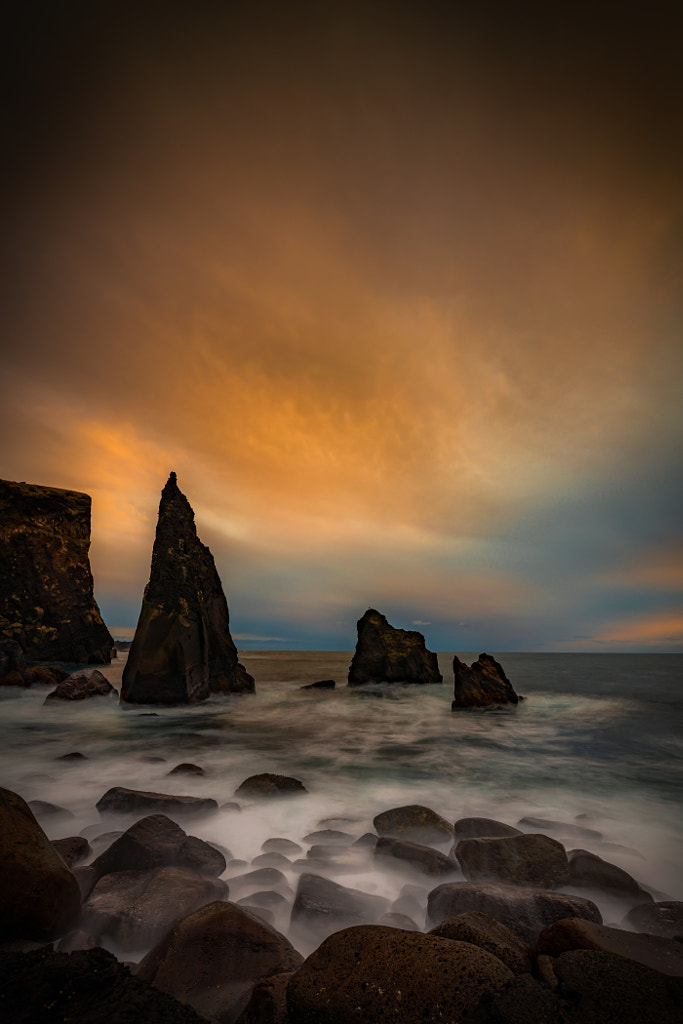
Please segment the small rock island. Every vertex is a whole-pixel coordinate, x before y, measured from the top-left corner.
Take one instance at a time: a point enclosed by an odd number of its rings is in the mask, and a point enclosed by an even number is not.
[[[138,625],[123,674],[121,699],[123,703],[172,705],[197,703],[216,693],[254,692],[254,680],[239,662],[236,648],[230,633],[228,607],[211,551],[198,539],[192,507],[177,485],[176,474],[172,471],[161,495],[158,521],[152,556],[150,578],[144,593]]]
[[[424,636],[420,632],[391,627],[384,615],[370,607],[357,623],[358,638],[348,677],[348,686],[357,686],[370,683],[402,683],[419,684],[442,683],[443,677],[439,671],[437,655],[426,649]]]
[[[453,661],[454,675],[454,699],[452,703],[452,710],[471,707],[479,707],[498,704],[517,704],[520,698],[515,692],[502,667],[492,656],[482,652],[477,661],[469,667],[456,656]]]

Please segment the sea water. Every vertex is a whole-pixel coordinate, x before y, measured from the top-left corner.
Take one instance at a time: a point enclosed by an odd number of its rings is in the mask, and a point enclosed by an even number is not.
[[[0,690],[0,784],[29,800],[40,799],[64,806],[73,816],[40,819],[50,838],[106,831],[94,804],[112,786],[215,798],[220,805],[240,803],[240,813],[228,807],[185,828],[228,849],[231,859],[251,862],[267,838],[279,836],[301,842],[324,818],[348,819],[341,827],[356,837],[372,829],[372,818],[383,809],[409,804],[424,804],[450,820],[481,815],[515,825],[526,815],[599,831],[589,842],[551,831],[569,848],[582,846],[627,870],[660,899],[683,899],[683,658],[679,655],[611,654],[496,654],[517,692],[526,697],[518,706],[452,711],[452,654],[438,654],[444,685],[346,687],[351,652],[242,652],[241,661],[256,679],[256,694],[213,698],[197,706],[174,708],[123,706],[108,698],[45,705],[45,688]],[[395,898],[407,879],[349,855],[319,871],[345,885]],[[304,796],[258,804],[233,795],[243,779],[265,771],[299,778],[309,793]],[[126,654],[101,669],[118,689]],[[168,775],[182,761],[201,766],[204,776]],[[300,689],[319,679],[336,679],[334,690]],[[606,919],[615,924],[616,909],[605,904]],[[83,753],[84,759],[59,760],[64,754]],[[296,889],[298,866],[287,879]],[[422,878],[427,890],[439,881]],[[469,664],[477,655],[460,653]],[[247,870],[236,866],[225,877]]]

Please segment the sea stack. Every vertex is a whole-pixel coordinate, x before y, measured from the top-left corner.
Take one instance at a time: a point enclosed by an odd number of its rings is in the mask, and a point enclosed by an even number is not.
[[[384,615],[370,607],[357,623],[358,638],[348,677],[348,686],[355,686],[371,683],[411,683],[419,684],[442,683],[443,678],[439,671],[437,655],[427,650],[424,637],[421,633],[392,627]]]
[[[470,668],[455,655],[453,663],[454,673],[454,699],[452,703],[452,710],[471,707],[480,707],[495,704],[518,703],[520,698],[515,692],[502,667],[492,656],[483,652]]]
[[[0,481],[0,651],[7,651],[13,666],[17,660],[58,661],[99,664],[110,662],[114,642],[95,603],[89,556],[91,521],[91,497],[85,493],[18,482]]]
[[[254,692],[254,680],[239,662],[236,648],[230,634],[228,607],[211,551],[197,537],[193,511],[187,499],[178,488],[175,475],[172,471],[162,492],[149,581],[145,589],[138,625],[123,674],[121,702],[168,705],[198,703],[213,693]]]

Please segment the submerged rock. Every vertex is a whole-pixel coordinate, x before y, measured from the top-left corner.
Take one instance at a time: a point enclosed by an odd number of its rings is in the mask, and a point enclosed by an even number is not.
[[[411,867],[424,874],[431,875],[444,875],[457,873],[457,864],[450,858],[431,847],[422,845],[408,841],[386,837],[381,837],[377,842],[374,848],[374,857],[383,859],[386,864],[392,864],[397,867],[396,862],[404,867]]]
[[[113,641],[94,599],[93,580],[88,556],[91,524],[91,497],[81,492],[0,480],[0,651],[9,648],[10,657],[16,662],[16,643],[26,659],[92,663],[110,662]],[[4,673],[0,658],[0,676]]]
[[[153,792],[132,790],[124,787],[111,787],[95,805],[100,813],[135,814],[141,812],[145,814],[163,813],[175,817],[212,813],[218,809],[217,801],[211,798],[163,794]]]
[[[245,779],[237,789],[234,795],[255,798],[269,798],[304,794],[308,792],[301,782],[295,778],[268,773],[261,773]]]
[[[200,702],[213,693],[254,692],[254,680],[239,662],[236,648],[230,634],[228,607],[211,552],[198,538],[191,506],[177,486],[175,472],[171,474],[162,492],[149,581],[145,589],[140,616],[123,675],[121,701],[126,703],[175,705]]]
[[[455,655],[453,662],[454,676],[454,698],[452,704],[453,709],[511,703],[516,705],[520,698],[516,694],[501,665],[490,655],[482,653],[470,668]]]
[[[496,820],[482,817],[466,817],[456,821],[453,827],[456,842],[462,839],[477,838],[498,838],[509,837],[522,834],[519,829]]]
[[[443,677],[439,671],[437,655],[427,650],[424,637],[421,633],[392,627],[384,615],[373,609],[368,609],[357,624],[358,638],[348,677],[348,686],[355,686],[371,683],[410,683],[419,684],[442,683]]]

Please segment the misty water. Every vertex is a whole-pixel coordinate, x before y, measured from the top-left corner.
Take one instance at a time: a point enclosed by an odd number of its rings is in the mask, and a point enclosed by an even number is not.
[[[225,879],[244,874],[268,837],[285,837],[303,847],[285,870],[289,903],[275,911],[275,926],[289,934],[289,909],[301,870],[312,870],[348,886],[395,899],[408,882],[422,888],[424,895],[441,880],[388,869],[363,848],[346,848],[330,862],[306,862],[307,836],[326,819],[355,838],[373,830],[372,818],[383,809],[414,803],[427,805],[451,821],[467,816],[488,816],[514,825],[526,815],[596,830],[603,838],[579,839],[567,830],[548,831],[570,848],[584,847],[630,872],[659,899],[683,899],[683,694],[680,655],[497,654],[522,701],[517,707],[452,712],[452,654],[439,654],[444,685],[345,687],[351,652],[245,652],[240,659],[256,680],[256,694],[212,699],[198,706],[177,708],[122,707],[113,698],[44,705],[46,689],[1,689],[0,783],[30,800],[45,800],[66,808],[72,816],[38,817],[51,839],[83,833],[90,838],[123,826],[116,818],[101,819],[94,804],[112,786],[215,798],[220,805],[237,802],[242,806],[183,824],[186,831],[227,848],[231,854]],[[305,785],[308,795],[260,803],[233,797],[243,779],[263,771],[293,776]],[[627,907],[592,893],[607,923],[619,924]],[[118,689],[126,654],[102,670]],[[204,776],[168,775],[182,761],[203,767]],[[302,685],[321,679],[336,679],[335,690],[301,690]],[[250,889],[238,887],[229,898],[247,898]],[[59,760],[76,751],[86,759]],[[295,942],[305,954],[307,942],[298,937]],[[460,654],[469,664],[477,655]]]

